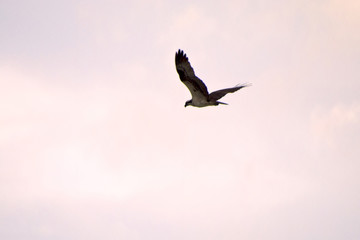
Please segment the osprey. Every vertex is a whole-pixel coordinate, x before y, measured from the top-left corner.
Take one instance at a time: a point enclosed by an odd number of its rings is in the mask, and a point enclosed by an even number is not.
[[[196,107],[216,106],[220,104],[228,105],[225,103],[217,101],[223,97],[228,93],[232,93],[237,91],[242,88],[250,85],[248,84],[244,84],[235,86],[235,87],[218,90],[213,92],[209,94],[206,86],[201,79],[196,76],[194,71],[190,64],[186,55],[183,51],[179,49],[175,55],[175,59],[176,69],[179,75],[181,81],[186,85],[190,92],[192,96],[191,100],[186,101],[185,106],[186,107],[189,105]]]

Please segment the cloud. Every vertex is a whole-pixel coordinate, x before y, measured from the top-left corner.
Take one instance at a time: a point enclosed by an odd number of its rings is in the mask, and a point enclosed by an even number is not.
[[[312,118],[313,126],[315,137],[318,141],[325,142],[333,146],[339,142],[339,138],[343,135],[344,132],[351,131],[351,129],[358,131],[357,125],[359,124],[360,120],[360,104],[355,103],[350,105],[338,104],[333,106],[329,109],[327,111],[323,109],[314,111]]]
[[[358,236],[359,196],[358,151],[360,112],[358,90],[358,34],[355,30],[358,23],[357,3],[348,1],[285,2],[237,1],[224,3],[207,1],[197,2],[92,1],[68,3],[52,17],[62,30],[50,29],[52,21],[31,28],[32,24],[47,20],[56,7],[47,12],[38,7],[33,20],[29,11],[16,17],[16,25],[12,25],[8,14],[3,49],[8,49],[1,59],[0,74],[0,212],[0,234],[2,238],[121,239],[287,239],[342,238],[349,235]],[[211,90],[249,81],[254,85],[228,97],[229,106],[199,109],[182,107],[191,94],[180,81],[174,67],[174,53],[179,48],[184,48],[196,72],[208,85]],[[35,39],[45,37],[35,45],[42,50],[26,58]],[[14,26],[29,27],[24,36],[13,35]],[[10,55],[13,44],[28,51]],[[62,45],[61,34],[66,34],[67,44]],[[49,32],[53,34],[49,43],[46,36]]]

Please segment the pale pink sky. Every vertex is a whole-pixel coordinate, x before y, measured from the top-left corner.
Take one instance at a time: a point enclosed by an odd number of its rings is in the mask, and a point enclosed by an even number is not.
[[[1,0],[0,8],[0,239],[22,240],[57,239],[195,240],[202,239],[251,240],[360,239],[360,30],[360,2],[356,0],[275,1],[160,1],[34,1],[19,1]],[[205,108],[183,108],[190,95],[175,71],[174,56],[179,47],[186,52],[197,74],[207,85],[210,91],[250,81],[253,86],[228,95],[223,100],[231,105]]]

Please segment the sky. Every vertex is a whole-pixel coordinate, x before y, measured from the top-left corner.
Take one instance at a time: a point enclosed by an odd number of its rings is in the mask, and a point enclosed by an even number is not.
[[[360,60],[360,2],[356,0],[288,0],[184,1],[140,0],[123,1],[75,0],[54,1],[36,0],[20,1],[0,0],[0,238],[8,240],[76,239],[177,240],[213,239],[246,240],[360,239]],[[175,70],[174,57],[177,49],[184,49],[197,75],[207,84],[209,91],[235,86],[241,82],[253,85],[221,99],[230,105],[204,108],[184,107],[185,102],[192,97]]]

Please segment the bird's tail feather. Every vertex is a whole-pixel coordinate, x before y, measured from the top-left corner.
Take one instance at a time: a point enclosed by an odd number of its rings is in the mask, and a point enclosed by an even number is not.
[[[226,103],[217,101],[218,104],[229,105]]]

